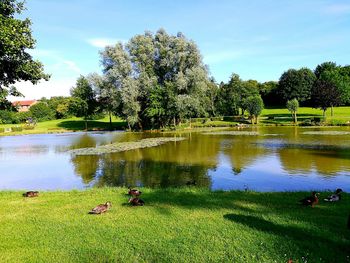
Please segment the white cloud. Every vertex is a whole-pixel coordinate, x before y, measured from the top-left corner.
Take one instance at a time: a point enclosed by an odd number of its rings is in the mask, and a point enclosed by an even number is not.
[[[19,82],[15,84],[18,90],[25,96],[24,98],[20,97],[10,97],[8,98],[10,101],[19,100],[39,99],[43,97],[49,98],[53,96],[69,96],[71,87],[75,86],[76,78],[62,79],[57,79],[53,77],[48,81],[41,81],[36,85],[31,84],[33,83],[27,82]]]
[[[88,39],[87,42],[91,45],[95,47],[102,48],[103,48],[110,45],[114,45],[118,42],[126,42],[126,41],[121,39],[105,38],[94,38],[92,39]]]
[[[341,15],[350,13],[350,4],[331,4],[333,5],[326,6],[324,10],[325,13],[330,14],[337,15]]]

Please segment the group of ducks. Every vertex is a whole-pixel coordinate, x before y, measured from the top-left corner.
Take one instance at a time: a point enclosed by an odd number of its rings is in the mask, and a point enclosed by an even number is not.
[[[300,200],[299,202],[303,205],[305,206],[309,206],[314,207],[314,205],[318,204],[319,200],[318,196],[319,194],[320,193],[312,192],[312,195]],[[324,199],[324,201],[329,202],[336,202],[341,200],[341,193],[343,192],[342,189],[338,188],[339,189],[336,189],[335,193],[331,195]],[[349,214],[347,225],[348,229],[350,229],[350,216]]]
[[[319,200],[318,195],[319,197],[320,193],[318,193],[314,191],[313,193],[312,191],[312,195],[300,200],[299,202],[303,205],[307,206],[311,206],[314,207],[314,205],[318,204]],[[343,192],[342,189],[338,188],[339,189],[336,189],[335,193],[331,195],[324,199],[324,201],[329,202],[333,202],[340,201],[341,199],[341,193]]]
[[[144,206],[145,202],[141,199],[139,197],[142,193],[142,192],[136,189],[133,189],[129,188],[128,195],[130,195],[131,196],[127,202],[133,206]],[[111,206],[111,201],[110,203],[109,201],[104,204],[101,204],[92,209],[89,213],[90,214],[101,214],[109,210]]]
[[[131,196],[127,202],[133,206],[144,206],[145,202],[141,199],[138,197],[143,193],[137,189],[133,189],[129,188],[128,195]],[[318,204],[319,200],[318,195],[320,194],[314,191],[311,196],[306,197],[302,199],[299,201],[302,205],[314,207],[314,205]],[[98,205],[90,211],[89,210],[89,214],[101,214],[106,212],[111,208],[112,204],[109,201],[104,204],[100,204]],[[338,188],[339,189],[336,189],[335,193],[331,195],[324,199],[324,201],[329,202],[336,202],[341,200],[341,193],[343,192],[342,189]],[[24,193],[23,192],[23,197],[38,197],[40,192],[36,191],[29,191]],[[349,216],[347,226],[350,230],[350,214]]]
[[[142,192],[136,189],[133,189],[129,188],[128,195],[130,195],[131,196],[128,201],[129,204],[133,206],[144,206],[145,204],[145,202],[141,199],[139,197],[142,193]],[[101,214],[106,212],[110,209],[112,205],[110,201],[109,201],[104,204],[100,204],[95,207],[90,211],[89,210],[89,214]],[[39,196],[39,192],[37,191],[29,191],[24,193],[23,192],[23,197],[37,197]]]

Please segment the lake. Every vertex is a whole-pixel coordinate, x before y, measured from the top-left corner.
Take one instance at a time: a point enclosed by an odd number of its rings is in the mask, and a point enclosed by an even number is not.
[[[59,190],[82,189],[90,187],[115,186],[178,187],[190,184],[215,190],[240,190],[273,191],[324,190],[340,188],[350,192],[350,127],[326,127],[322,128],[306,127],[253,127],[244,129],[228,129],[203,132],[161,133],[135,133],[119,132],[50,134],[0,137],[0,190]],[[72,154],[69,150],[87,147],[93,147],[117,142],[136,141],[142,138],[158,137],[181,136],[186,140],[178,142],[170,142],[160,146],[110,154],[81,156]]]

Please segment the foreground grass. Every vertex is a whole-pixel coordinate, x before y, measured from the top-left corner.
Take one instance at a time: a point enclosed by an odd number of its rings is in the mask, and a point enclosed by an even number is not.
[[[146,203],[146,207],[130,207],[125,204],[127,200],[126,189],[116,188],[102,188],[83,191],[57,192],[44,192],[37,198],[23,199],[20,192],[0,192],[0,262],[225,262],[286,262],[290,257],[296,262],[349,262],[350,248],[350,231],[346,229],[346,222],[349,211],[350,196],[345,193],[340,203],[322,203],[314,208],[300,206],[295,203],[307,193],[295,192],[289,193],[223,192],[211,192],[207,190],[181,189],[155,190],[143,189],[143,198]],[[94,205],[111,200],[113,208],[105,214],[96,216],[86,214]]]

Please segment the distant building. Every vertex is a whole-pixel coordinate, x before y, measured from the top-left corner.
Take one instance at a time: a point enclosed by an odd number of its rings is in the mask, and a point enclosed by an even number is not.
[[[17,108],[19,112],[24,112],[29,111],[29,108],[33,105],[39,102],[36,100],[26,100],[24,101],[16,101],[12,102],[12,105]]]

